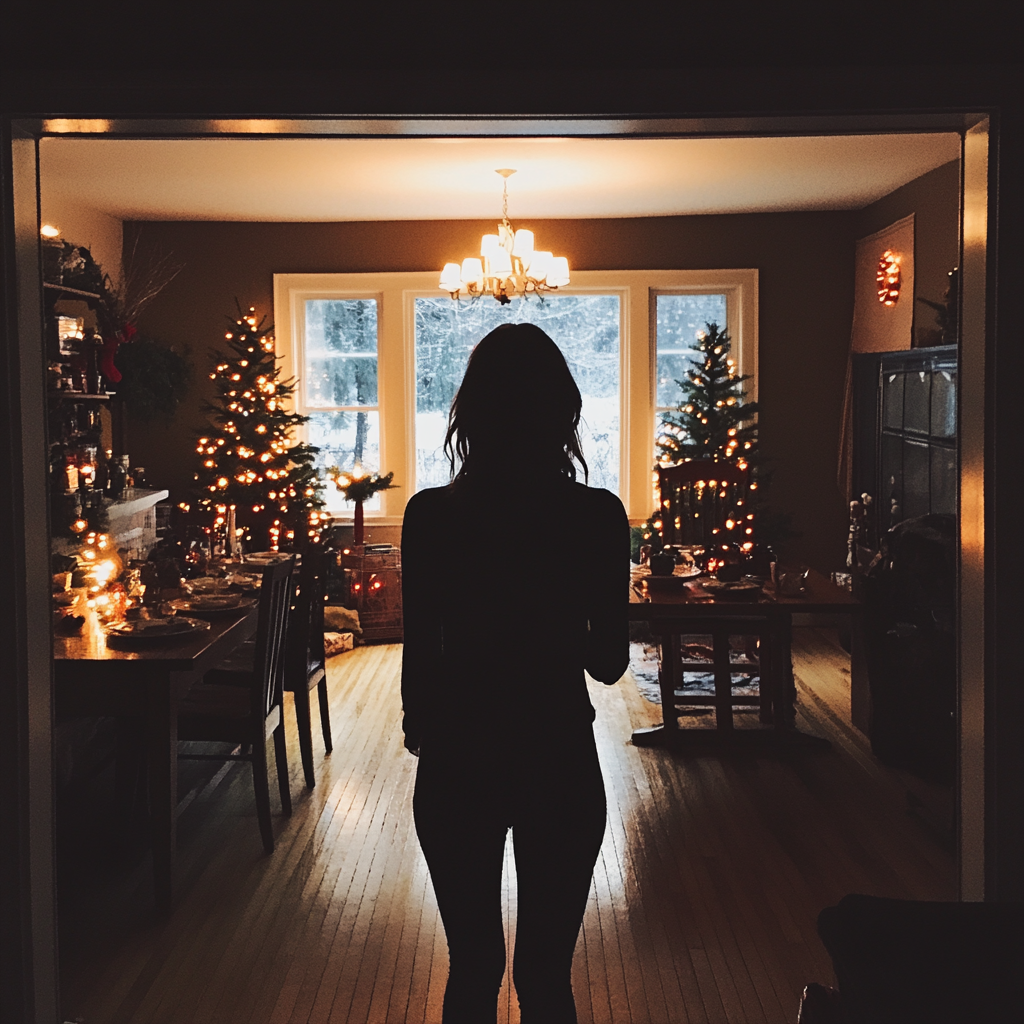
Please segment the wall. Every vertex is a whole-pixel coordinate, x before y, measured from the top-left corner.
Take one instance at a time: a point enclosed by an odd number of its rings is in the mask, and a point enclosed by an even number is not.
[[[836,456],[852,307],[852,236],[849,213],[794,213],[530,222],[540,239],[579,270],[757,268],[760,272],[759,354],[762,445],[774,471],[772,502],[789,514],[801,535],[789,544],[787,556],[827,571],[842,567],[847,518],[836,485]],[[273,273],[405,271],[432,270],[477,248],[482,233],[495,230],[492,222],[288,223],[145,222],[126,225],[126,244],[169,253],[186,268],[148,308],[140,328],[156,339],[189,350],[196,367],[193,392],[172,424],[132,424],[132,462],[146,466],[151,484],[170,488],[176,500],[187,495],[193,473],[191,439],[205,422],[201,406],[208,397],[209,350],[217,345],[236,300],[271,314]]]
[[[959,264],[960,161],[953,161],[921,176],[854,214],[855,238],[863,238],[913,213],[915,217],[915,242],[914,249],[915,297],[942,303],[948,280],[948,272]],[[914,301],[914,345],[941,343],[935,335],[935,315],[929,308]]]
[[[119,281],[122,261],[123,228],[121,220],[106,213],[77,203],[67,195],[44,187],[41,193],[41,223],[53,225],[61,229],[61,238],[76,245],[84,245],[115,284]]]

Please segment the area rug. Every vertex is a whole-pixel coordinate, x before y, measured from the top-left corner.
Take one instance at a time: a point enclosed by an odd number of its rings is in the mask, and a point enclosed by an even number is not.
[[[659,648],[657,644],[635,641],[630,644],[630,673],[641,695],[651,703],[661,705],[661,694],[658,680],[659,660]],[[709,671],[685,672],[682,687],[676,690],[676,695],[681,697],[691,695],[713,695],[715,691],[713,673]],[[751,696],[751,706],[756,705],[758,698],[758,684],[756,671],[746,675],[733,676],[733,694],[740,696]],[[686,636],[683,643],[690,645],[696,655],[701,648],[707,648],[709,657],[712,640],[710,636]],[[734,664],[743,663],[745,653],[740,649],[730,651],[730,661]],[[703,651],[700,660],[704,660]]]

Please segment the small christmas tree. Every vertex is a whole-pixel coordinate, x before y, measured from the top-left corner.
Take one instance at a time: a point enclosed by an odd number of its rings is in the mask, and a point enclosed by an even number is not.
[[[683,393],[683,399],[675,410],[664,414],[657,444],[661,463],[668,465],[694,459],[733,462],[741,468],[755,463],[757,447],[757,427],[754,417],[758,410],[757,403],[744,401],[744,383],[750,375],[738,375],[730,354],[731,340],[728,333],[715,323],[708,323],[699,338],[699,358],[694,360],[685,380],[677,381]]]
[[[735,360],[730,356],[731,342],[728,332],[715,323],[705,323],[706,330],[699,334],[699,357],[693,360],[684,380],[677,381],[684,395],[676,409],[663,414],[657,446],[660,465],[672,465],[691,460],[705,460],[735,464],[739,469],[750,469],[752,498],[757,494],[757,403],[744,401],[744,383],[750,376],[737,374]],[[657,510],[640,529],[638,540],[660,550],[663,536],[662,514]],[[753,541],[746,541],[746,550],[752,548]]]
[[[297,531],[318,539],[324,514],[323,485],[313,465],[318,449],[294,439],[295,429],[309,418],[286,410],[295,389],[295,380],[281,380],[272,332],[251,306],[246,314],[241,312],[226,335],[229,352],[214,351],[216,363],[210,375],[216,386],[217,400],[207,406],[213,428],[198,439],[199,470],[195,475],[196,504],[208,532],[218,532],[234,522],[237,536],[253,547],[277,549],[280,544],[294,540]]]

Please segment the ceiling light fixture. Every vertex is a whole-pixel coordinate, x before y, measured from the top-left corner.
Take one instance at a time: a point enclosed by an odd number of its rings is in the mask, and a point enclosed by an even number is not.
[[[456,299],[463,295],[474,298],[489,292],[500,304],[507,304],[515,297],[553,290],[569,284],[569,269],[566,257],[554,257],[551,251],[535,250],[533,232],[525,229],[514,230],[507,216],[508,200],[507,182],[510,175],[516,173],[515,169],[503,168],[495,170],[503,179],[503,215],[496,234],[485,234],[481,240],[480,258],[468,257],[460,264],[451,262],[444,265],[438,286]]]

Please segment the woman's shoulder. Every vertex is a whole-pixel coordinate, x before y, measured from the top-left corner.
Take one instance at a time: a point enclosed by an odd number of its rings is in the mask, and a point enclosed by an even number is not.
[[[599,516],[611,519],[626,519],[626,514],[622,501],[617,495],[607,489],[588,486],[579,482],[572,482],[570,492],[571,500],[591,517]]]
[[[429,516],[447,508],[450,504],[452,495],[450,486],[427,488],[418,491],[411,496],[406,505],[405,512],[405,517],[416,516]]]

